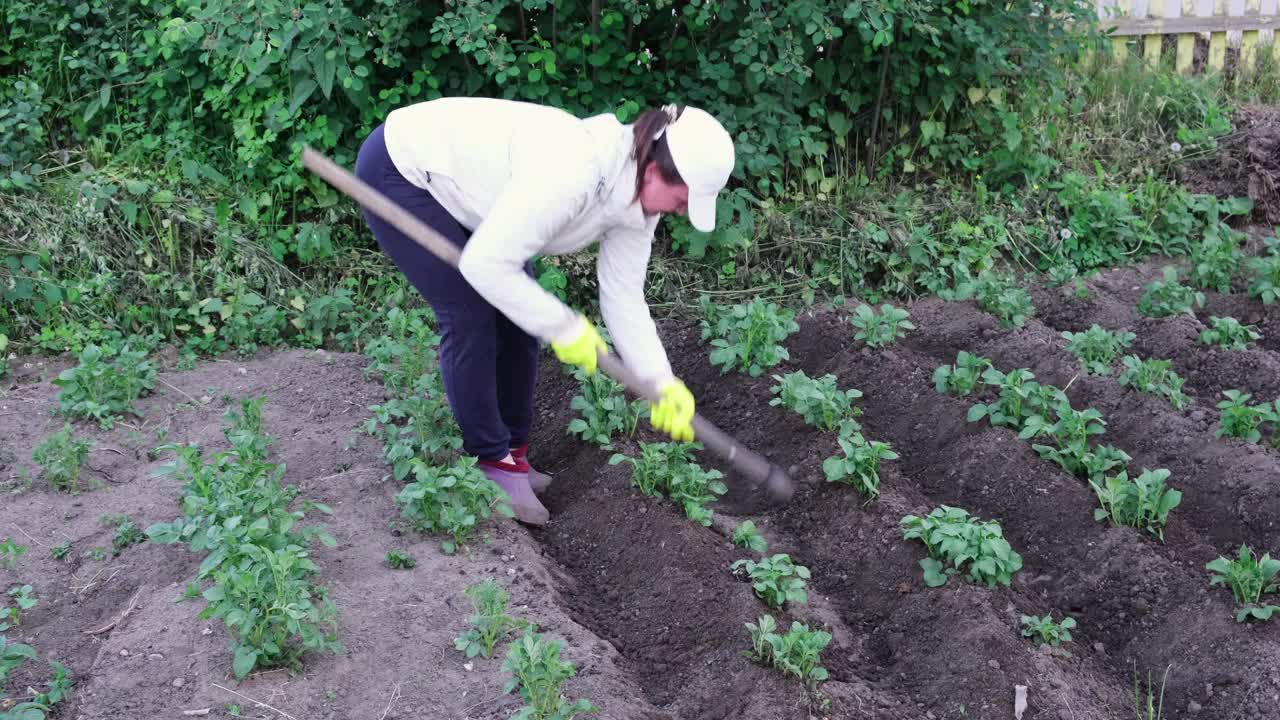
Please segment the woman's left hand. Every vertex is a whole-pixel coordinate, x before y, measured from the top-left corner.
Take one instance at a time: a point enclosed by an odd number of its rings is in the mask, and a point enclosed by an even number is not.
[[[695,413],[695,401],[693,395],[680,379],[672,379],[659,388],[660,402],[650,404],[650,420],[654,428],[671,436],[674,440],[682,442],[693,442],[694,433],[691,423]]]

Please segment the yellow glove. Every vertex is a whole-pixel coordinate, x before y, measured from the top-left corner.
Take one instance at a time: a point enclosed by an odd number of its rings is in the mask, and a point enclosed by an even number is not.
[[[582,330],[575,338],[568,341],[560,342],[552,341],[551,346],[555,354],[560,361],[580,367],[589,375],[596,371],[598,353],[607,353],[607,347],[598,332],[586,317],[582,315],[581,320]]]
[[[693,396],[680,379],[672,379],[659,388],[660,402],[656,404],[650,403],[650,418],[653,428],[668,434],[676,441],[689,442],[694,441],[694,433],[691,423],[695,413],[695,401]]]

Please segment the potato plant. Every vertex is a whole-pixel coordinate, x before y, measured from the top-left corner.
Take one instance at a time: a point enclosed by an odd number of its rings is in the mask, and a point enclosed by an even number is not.
[[[1070,630],[1076,627],[1076,622],[1074,618],[1066,617],[1059,623],[1053,622],[1050,614],[1042,617],[1023,615],[1020,620],[1023,627],[1022,633],[1023,637],[1033,637],[1038,641],[1036,645],[1049,645],[1055,647],[1072,640]]]
[[[45,439],[33,452],[33,459],[42,469],[42,476],[53,490],[67,492],[74,495],[79,493],[81,471],[93,443],[89,440],[72,437],[72,426],[65,422],[62,428]]]
[[[126,514],[114,515],[104,515],[100,520],[104,526],[116,528],[112,542],[113,556],[119,556],[122,550],[131,545],[143,542],[147,539],[142,530],[138,528],[132,518]]]
[[[1223,391],[1226,400],[1218,402],[1216,407],[1220,410],[1219,427],[1215,434],[1219,438],[1223,437],[1243,439],[1255,443],[1260,442],[1262,436],[1260,427],[1268,419],[1270,412],[1267,405],[1251,406],[1247,403],[1253,396],[1236,389]]]
[[[364,370],[365,378],[379,374],[390,398],[405,399],[421,394],[431,382],[429,376],[434,365],[440,338],[430,326],[431,313],[430,309],[414,309],[407,312],[399,308],[393,308],[386,313],[386,334],[370,341],[364,352],[371,362]]]
[[[1141,314],[1156,318],[1173,316],[1180,314],[1193,314],[1193,307],[1203,307],[1205,302],[1204,293],[1180,284],[1178,270],[1167,266],[1162,269],[1162,279],[1146,285],[1138,304],[1138,310]]]
[[[1112,470],[1118,468],[1123,469],[1132,458],[1124,451],[1109,445],[1099,445],[1084,454],[1080,461],[1085,479],[1101,479]]]
[[[381,404],[370,406],[369,410],[374,414],[364,423],[365,433],[382,439],[384,460],[392,466],[392,475],[402,482],[408,474],[412,459],[417,458],[429,463],[447,464],[462,447],[462,435],[444,392],[438,372],[427,375],[429,389],[405,398],[392,398]]]
[[[11,570],[16,569],[17,560],[28,551],[28,547],[14,542],[11,537],[7,537],[2,541],[0,541],[0,564]]]
[[[963,280],[957,283],[955,289],[939,291],[939,295],[948,301],[974,300],[979,307],[999,318],[1002,328],[1023,327],[1027,320],[1034,315],[1035,310],[1028,291],[1010,274],[984,270],[977,277]]]
[[[0,720],[44,720],[57,704],[69,696],[71,687],[70,675],[66,667],[54,659],[48,662],[53,672],[47,690],[20,700],[6,698],[3,689],[9,675],[29,659],[34,660],[37,655],[35,649],[29,645],[9,642],[0,634],[0,707],[7,708],[0,711]]]
[[[397,549],[393,549],[386,553],[385,560],[388,566],[393,569],[400,569],[404,570],[411,569],[416,566],[416,560],[408,553]]]
[[[574,368],[573,375],[579,381],[580,393],[570,400],[570,408],[580,411],[580,416],[571,420],[567,430],[572,434],[580,435],[582,439],[607,449],[611,448],[614,435],[619,434],[627,438],[634,433],[639,420],[648,415],[648,402],[642,399],[626,400],[623,386],[603,373],[597,372],[588,375],[580,368]]]
[[[490,658],[497,643],[513,633],[535,626],[527,620],[513,618],[506,614],[509,594],[490,577],[481,582],[468,587],[463,593],[472,601],[474,612],[468,619],[470,628],[455,639],[455,648],[469,658],[479,655]]]
[[[1089,436],[1105,433],[1105,421],[1100,412],[1092,408],[1076,411],[1064,397],[1051,408],[1055,421],[1050,424],[1045,415],[1037,414],[1028,418],[1019,434],[1019,438],[1026,439],[1048,435],[1055,445],[1033,444],[1033,449],[1043,458],[1051,460],[1071,474],[1086,477],[1085,459],[1092,454],[1088,442]]]
[[[1268,306],[1280,300],[1280,252],[1275,252],[1274,247],[1269,254],[1263,257],[1252,258],[1248,265],[1252,275],[1247,291],[1249,296],[1259,298],[1263,304]]]
[[[735,527],[732,533],[731,539],[734,544],[762,554],[767,552],[768,544],[766,540],[759,532],[752,520],[744,520]]]
[[[721,368],[722,374],[734,369],[757,378],[768,368],[790,358],[788,350],[780,343],[799,329],[794,312],[757,298],[748,303],[725,307],[714,305],[703,295],[702,306],[704,317],[701,323],[703,341],[710,338],[713,349],[710,354],[710,362]]]
[[[926,545],[928,556],[920,561],[926,585],[933,587],[945,585],[950,577],[966,570],[970,581],[993,587],[998,584],[1009,585],[1013,576],[1022,566],[1022,558],[1003,537],[1000,525],[994,521],[979,521],[971,519],[967,510],[943,504],[924,517],[907,515],[900,522],[905,540],[917,539]]]
[[[881,461],[897,459],[898,455],[893,451],[888,443],[877,441],[868,441],[859,431],[840,435],[838,441],[844,456],[837,455],[826,458],[822,466],[827,481],[849,485],[855,488],[865,497],[867,505],[879,496],[880,480],[879,471]]]
[[[452,465],[444,467],[430,465],[416,458],[411,461],[410,476],[414,479],[403,487],[396,497],[404,518],[418,531],[430,534],[443,534],[448,537],[440,543],[442,552],[452,554],[476,532],[481,521],[492,517],[495,513],[510,517],[514,515],[505,492],[479,470],[476,457],[464,456],[456,459]]]
[[[1101,483],[1095,479],[1088,480],[1102,506],[1094,512],[1096,521],[1107,519],[1116,527],[1127,526],[1148,531],[1162,541],[1169,513],[1180,504],[1182,492],[1165,486],[1171,471],[1162,468],[1154,470],[1144,470],[1138,478],[1130,480],[1127,471],[1122,470],[1119,474],[1106,476]]]
[[[570,720],[580,714],[599,712],[587,699],[581,699],[571,702],[564,696],[562,689],[563,682],[577,674],[572,663],[560,659],[563,641],[550,639],[527,628],[524,634],[510,644],[502,669],[512,675],[504,687],[505,694],[518,690],[526,706],[511,720]]]
[[[1185,409],[1189,403],[1189,399],[1182,390],[1185,380],[1172,370],[1170,360],[1149,359],[1145,360],[1136,355],[1126,355],[1122,360],[1123,368],[1116,381],[1121,385],[1132,387],[1139,392],[1155,395],[1164,398],[1177,410]]]
[[[967,417],[970,422],[975,422],[987,416],[992,425],[1020,431],[1030,418],[1046,411],[1056,403],[1065,400],[1065,394],[1050,385],[1043,385],[1035,381],[1032,373],[1024,368],[1015,369],[1006,374],[994,368],[989,368],[982,373],[983,383],[998,388],[999,396],[997,402],[989,404],[976,404],[970,408]]]
[[[793,621],[790,631],[778,634],[776,622],[772,616],[767,614],[761,616],[756,623],[746,623],[752,645],[751,658],[780,670],[786,675],[799,678],[812,690],[828,678],[828,671],[821,666],[821,653],[829,644],[832,638],[831,633],[813,629],[798,621]]]
[[[932,378],[937,392],[964,397],[972,393],[985,371],[993,367],[990,360],[962,350],[958,352],[955,364],[939,366],[934,372]]]
[[[1212,316],[1211,321],[1211,327],[1202,331],[1198,338],[1200,343],[1228,350],[1245,350],[1250,343],[1260,340],[1262,336],[1254,327],[1241,324],[1237,319],[1230,317],[1220,317]]]
[[[1244,257],[1237,240],[1237,235],[1233,233],[1221,234],[1213,233],[1206,237],[1192,255],[1193,261],[1188,272],[1188,280],[1194,287],[1225,293],[1231,292],[1231,279],[1240,269]]]
[[[137,415],[133,404],[140,397],[153,389],[156,373],[154,365],[146,359],[146,351],[89,344],[78,355],[78,366],[62,371],[52,382],[61,389],[58,395],[59,413],[71,417],[95,418],[104,429],[110,429],[118,418],[125,414]]]
[[[6,594],[12,599],[12,605],[0,609],[0,633],[21,625],[21,613],[34,607],[38,604],[38,599],[34,593],[33,587],[29,584],[11,587]]]
[[[799,603],[807,603],[806,580],[810,578],[810,571],[806,566],[794,564],[788,554],[780,553],[757,561],[746,559],[735,561],[730,567],[736,573],[740,570],[745,570],[752,582],[753,591],[770,607],[781,608],[786,602]]]
[[[769,389],[776,396],[769,401],[771,406],[782,405],[796,412],[809,424],[822,431],[829,432],[838,429],[842,422],[858,417],[861,413],[860,409],[853,405],[853,400],[863,397],[858,389],[838,389],[836,375],[827,374],[819,378],[811,378],[801,370],[783,375],[772,375],[777,384]]]
[[[609,464],[627,463],[632,465],[632,483],[645,494],[656,497],[666,497],[681,507],[690,519],[704,526],[711,525],[713,512],[705,506],[728,491],[722,480],[723,474],[715,469],[705,470],[693,461],[692,451],[703,447],[697,443],[688,444],[664,442],[660,443],[640,443],[641,456],[634,458],[617,452],[609,459]]]
[[[1252,619],[1265,621],[1270,619],[1275,612],[1280,611],[1280,606],[1263,604],[1262,595],[1280,593],[1280,582],[1276,579],[1280,570],[1280,560],[1274,559],[1267,552],[1257,559],[1251,548],[1242,543],[1235,560],[1229,560],[1225,557],[1219,557],[1205,566],[1212,574],[1210,585],[1225,585],[1230,588],[1239,607],[1236,616],[1237,623]]]
[[[878,314],[872,306],[864,304],[858,306],[850,322],[859,330],[855,335],[855,340],[860,340],[873,348],[879,348],[892,343],[904,335],[906,330],[916,329],[914,325],[909,319],[908,311],[886,303],[880,306]]]
[[[1134,333],[1122,331],[1110,331],[1094,323],[1087,331],[1073,333],[1067,330],[1061,333],[1062,337],[1068,341],[1066,349],[1078,358],[1088,374],[1103,375],[1110,374],[1112,364],[1124,349],[1129,347],[1137,337]]]

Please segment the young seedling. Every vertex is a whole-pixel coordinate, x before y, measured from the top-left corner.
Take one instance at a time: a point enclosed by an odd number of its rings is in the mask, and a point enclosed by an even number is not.
[[[701,301],[704,315],[701,325],[703,340],[711,339],[710,363],[721,367],[722,374],[734,369],[757,378],[768,368],[790,358],[789,353],[780,343],[799,329],[794,312],[757,298],[748,304],[734,305],[726,308],[714,305],[704,295]]]
[[[1166,398],[1175,409],[1182,410],[1189,404],[1189,399],[1182,390],[1185,380],[1171,369],[1171,360],[1148,359],[1144,360],[1136,355],[1126,355],[1123,359],[1123,369],[1116,381],[1123,386],[1130,386],[1140,392]]]
[[[898,455],[893,451],[888,443],[877,441],[868,441],[859,432],[853,432],[847,435],[842,435],[837,439],[844,455],[828,457],[823,463],[823,470],[827,481],[849,485],[856,488],[866,499],[867,505],[879,496],[880,479],[879,470],[881,461],[897,459]]]
[[[836,375],[828,374],[816,379],[811,378],[801,370],[783,375],[773,375],[773,379],[779,383],[769,388],[776,396],[769,401],[771,406],[782,405],[796,412],[809,424],[825,432],[835,431],[842,422],[859,416],[862,411],[853,405],[853,400],[863,397],[858,389],[839,390]]]
[[[11,570],[16,569],[17,560],[28,551],[27,546],[17,544],[13,542],[12,538],[6,537],[0,544],[0,563]]]
[[[767,552],[768,543],[758,531],[753,521],[745,520],[738,524],[732,532],[732,542],[737,545],[762,554]]]
[[[1087,331],[1073,333],[1066,330],[1060,334],[1068,341],[1066,349],[1078,358],[1082,363],[1087,374],[1110,375],[1112,364],[1124,349],[1130,346],[1137,336],[1131,332],[1112,332],[1094,323]]]
[[[744,623],[750,634],[753,649],[744,655],[771,666],[790,676],[798,677],[812,690],[828,678],[828,672],[821,665],[821,653],[828,645],[832,638],[831,634],[821,630],[812,630],[806,625],[794,620],[790,630],[784,634],[778,634],[775,619],[770,615],[762,615],[756,623]]]
[[[7,595],[12,599],[13,605],[6,608],[0,609],[0,633],[20,625],[21,614],[37,605],[38,601],[30,584],[23,585],[12,587],[7,591]]]
[[[511,518],[514,514],[504,491],[480,472],[475,457],[459,457],[450,467],[434,467],[414,458],[410,475],[415,479],[401,490],[396,499],[402,510],[402,515],[419,531],[425,533],[444,533],[449,537],[441,543],[441,551],[451,554],[475,533],[480,521],[490,518],[495,512]]]
[[[958,352],[956,362],[949,366],[945,365],[937,367],[932,377],[937,392],[964,397],[972,393],[985,371],[993,367],[990,360],[962,350]]]
[[[73,438],[71,424],[65,423],[60,430],[52,434],[33,451],[33,459],[42,469],[42,475],[53,490],[78,494],[81,469],[93,444],[90,440]]]
[[[1262,595],[1280,592],[1280,584],[1276,577],[1280,570],[1280,560],[1274,559],[1266,552],[1259,558],[1255,558],[1253,551],[1243,543],[1235,560],[1229,560],[1225,557],[1220,557],[1204,566],[1213,574],[1210,586],[1226,584],[1231,590],[1239,607],[1236,616],[1237,623],[1252,619],[1263,621],[1269,620],[1273,614],[1280,610],[1280,606],[1263,604]]]
[[[527,628],[524,635],[510,644],[502,670],[513,675],[503,688],[506,693],[518,690],[526,707],[511,720],[570,720],[580,714],[599,712],[587,699],[579,699],[571,703],[563,694],[562,687],[564,681],[576,675],[576,670],[572,663],[560,660],[563,641],[549,640],[541,634],[537,634]]]
[[[1253,327],[1241,324],[1237,319],[1230,317],[1225,318],[1213,316],[1211,320],[1211,327],[1201,332],[1199,336],[1200,343],[1228,350],[1245,350],[1250,343],[1260,340],[1262,336]]]
[[[36,652],[31,646],[8,641],[4,635],[0,635],[0,689],[4,686],[10,674],[29,659],[34,660],[36,656]]]
[[[1091,452],[1088,442],[1088,437],[1104,433],[1105,421],[1097,409],[1074,410],[1067,399],[1061,398],[1051,410],[1057,419],[1050,425],[1044,415],[1036,414],[1028,418],[1018,436],[1024,440],[1046,434],[1052,438],[1056,446],[1033,444],[1033,449],[1043,458],[1054,461],[1071,474],[1083,477],[1087,476],[1085,461]]]
[[[1217,407],[1220,411],[1219,427],[1215,434],[1218,437],[1240,438],[1254,443],[1261,442],[1260,425],[1267,419],[1268,411],[1267,406],[1251,406],[1247,404],[1253,395],[1234,389],[1222,392],[1227,399],[1218,403]]]
[[[1023,615],[1020,620],[1023,626],[1022,635],[1026,637],[1036,637],[1038,645],[1050,645],[1054,647],[1060,646],[1062,642],[1068,642],[1072,640],[1070,630],[1076,627],[1076,622],[1074,618],[1066,617],[1059,624],[1052,621],[1051,615],[1046,615],[1042,617]]]
[[[104,527],[115,527],[116,531],[114,535],[112,545],[113,549],[112,556],[118,556],[122,550],[130,545],[143,542],[146,538],[142,530],[136,527],[134,522],[128,515],[123,514],[114,516],[108,515],[102,516],[101,522]]]
[[[387,552],[385,560],[390,568],[395,569],[400,569],[404,570],[411,569],[416,566],[416,560],[409,554],[403,551],[397,549],[393,549]]]
[[[580,435],[582,439],[607,449],[612,448],[612,440],[615,432],[627,438],[633,434],[640,419],[648,414],[648,403],[640,399],[627,401],[622,385],[599,371],[588,376],[581,368],[574,368],[574,376],[579,381],[580,393],[571,400],[570,407],[581,412],[581,416],[571,420],[568,427],[568,433]]]
[[[1280,300],[1280,254],[1274,251],[1263,257],[1254,258],[1249,261],[1249,268],[1252,273],[1252,278],[1248,287],[1249,296],[1259,298],[1263,304],[1268,306]]]
[[[914,323],[910,323],[908,311],[886,303],[881,305],[879,315],[871,306],[864,304],[857,307],[851,321],[858,330],[854,339],[863,341],[872,348],[879,348],[889,344],[905,334],[905,330],[915,329]]]
[[[1033,374],[1025,368],[1015,369],[1006,374],[994,368],[988,368],[982,375],[983,383],[999,388],[999,400],[994,404],[976,404],[970,408],[967,417],[971,423],[988,416],[992,425],[1020,431],[1029,419],[1052,408],[1053,404],[1066,400],[1066,395],[1056,388],[1035,382]]]
[[[132,405],[139,397],[153,389],[156,373],[154,365],[146,359],[146,351],[130,351],[127,346],[121,350],[89,344],[79,355],[79,364],[60,373],[53,383],[61,388],[58,397],[59,413],[74,417],[87,417],[95,419],[106,429],[113,427],[115,420],[125,413],[137,414]]]
[[[1145,286],[1144,292],[1139,301],[1138,310],[1141,314],[1153,317],[1167,317],[1185,313],[1193,315],[1193,307],[1203,307],[1205,302],[1204,293],[1182,285],[1179,281],[1177,269],[1165,266],[1162,271],[1162,280],[1154,281]]]
[[[72,543],[69,540],[52,548],[51,551],[52,557],[56,560],[63,560],[70,552]]]
[[[529,621],[509,617],[506,613],[509,594],[490,577],[481,582],[469,587],[463,592],[471,599],[475,611],[469,618],[470,629],[455,638],[455,648],[470,658],[480,655],[490,658],[497,643],[513,633],[532,627]]]
[[[1000,525],[996,522],[971,520],[968,512],[960,508],[942,505],[923,517],[907,515],[900,522],[905,540],[917,539],[925,544],[929,556],[920,561],[926,584],[931,587],[938,587],[946,584],[950,576],[960,573],[967,566],[969,580],[993,587],[997,584],[1010,585],[1013,576],[1022,566],[1022,557],[1014,551],[1003,537]]]
[[[1180,504],[1182,492],[1165,487],[1171,471],[1162,468],[1155,470],[1144,470],[1136,480],[1130,480],[1127,471],[1122,471],[1117,475],[1109,476],[1101,483],[1094,479],[1088,480],[1102,507],[1095,510],[1095,520],[1109,519],[1114,527],[1126,526],[1146,530],[1162,540],[1169,512]]]
[[[763,558],[758,562],[747,559],[735,561],[730,568],[736,574],[739,569],[744,569],[752,581],[755,593],[771,607],[781,608],[785,602],[807,603],[806,580],[810,578],[810,571],[806,566],[794,564],[788,554],[779,553],[767,558]]]

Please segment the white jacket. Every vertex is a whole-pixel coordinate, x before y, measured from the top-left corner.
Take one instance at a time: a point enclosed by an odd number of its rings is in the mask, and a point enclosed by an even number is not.
[[[385,120],[385,140],[391,161],[409,182],[427,191],[464,226],[474,231],[461,254],[459,271],[481,296],[525,331],[545,341],[573,339],[580,329],[576,314],[524,273],[523,266],[532,256],[569,254],[600,242],[598,262],[599,299],[603,318],[622,361],[644,380],[660,384],[672,376],[668,358],[654,326],[643,291],[658,214],[647,218],[634,198],[636,167],[631,156],[633,131],[610,114],[581,119],[559,109],[523,102],[484,98],[451,97],[411,105],[391,112]]]

